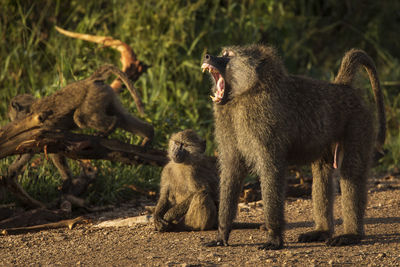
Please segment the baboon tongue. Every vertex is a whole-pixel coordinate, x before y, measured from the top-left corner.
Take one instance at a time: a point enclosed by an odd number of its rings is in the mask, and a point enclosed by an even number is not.
[[[219,77],[219,78],[217,82],[217,92],[219,92],[223,93],[224,91],[224,80],[220,74]]]
[[[222,99],[224,94],[224,80],[220,74],[218,74],[219,77],[216,85],[216,89],[215,96],[211,96],[212,100],[217,103],[221,102]]]

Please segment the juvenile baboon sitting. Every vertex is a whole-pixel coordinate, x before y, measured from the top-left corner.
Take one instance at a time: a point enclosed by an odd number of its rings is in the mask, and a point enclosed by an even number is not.
[[[201,230],[210,229],[216,227],[217,219],[217,206],[216,201],[218,198],[218,180],[216,168],[212,161],[204,154],[206,144],[198,136],[193,130],[185,130],[172,135],[169,141],[168,155],[170,160],[161,173],[160,196],[154,212],[154,217],[155,229],[159,231],[167,231],[176,229],[195,230]]]
[[[143,112],[141,101],[132,83],[126,75],[113,65],[104,65],[88,78],[69,84],[52,95],[36,100],[33,96],[23,95],[19,98],[14,99],[10,105],[10,118],[16,118],[15,112],[19,112],[21,116],[25,113],[44,114],[41,118],[43,125],[54,128],[71,130],[77,126],[82,129],[87,128],[91,128],[99,131],[106,136],[117,127],[139,135],[144,138],[142,145],[144,145],[151,141],[154,134],[154,129],[149,123],[142,121],[128,113],[122,106],[117,96],[110,86],[104,82],[111,74],[117,75],[124,83],[133,96],[139,111]]]
[[[289,165],[311,163],[313,175],[312,195],[315,226],[316,230],[300,235],[299,242],[327,241],[327,245],[336,246],[359,243],[364,233],[363,218],[367,200],[366,183],[371,157],[376,139],[378,140],[378,149],[381,149],[385,138],[385,117],[382,93],[374,63],[363,50],[350,50],[345,54],[337,77],[333,83],[288,74],[281,60],[273,48],[260,45],[250,45],[243,47],[227,47],[220,56],[205,55],[202,68],[210,72],[214,82],[212,99],[214,103],[215,136],[218,147],[218,157],[220,165],[220,194],[218,235],[216,241],[207,245],[228,245],[228,240],[237,209],[238,198],[246,172],[251,171],[258,175],[260,179],[267,232],[267,240],[261,249],[279,249],[283,247],[285,180],[285,173]],[[334,164],[338,162],[334,152],[338,149],[341,153],[340,184],[342,195],[342,209],[344,233],[334,237],[332,173]],[[364,67],[368,73],[374,94],[378,112],[379,128],[377,139],[374,129],[374,117],[370,109],[363,99],[361,91],[352,86],[353,79],[360,65]]]

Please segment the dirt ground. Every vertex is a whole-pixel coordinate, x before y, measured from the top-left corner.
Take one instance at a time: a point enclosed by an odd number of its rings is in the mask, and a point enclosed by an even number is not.
[[[127,204],[111,212],[93,215],[93,224],[78,225],[75,229],[56,229],[18,235],[0,236],[0,266],[51,266],[55,265],[66,266],[78,265],[87,266],[283,266],[400,266],[400,176],[388,176],[370,180],[369,201],[366,211],[365,227],[366,235],[360,245],[341,247],[328,247],[321,243],[297,243],[298,234],[313,229],[311,199],[286,199],[286,217],[285,248],[277,251],[265,251],[257,249],[264,242],[265,232],[257,229],[243,229],[233,230],[230,237],[230,247],[209,248],[202,246],[202,242],[211,241],[216,235],[216,231],[159,233],[154,231],[151,223],[120,227],[97,227],[98,222],[114,218],[125,218],[141,214]],[[248,206],[240,205],[237,221],[250,222],[263,222],[262,207],[254,207],[251,202]],[[340,218],[340,194],[335,200],[335,234],[341,233],[343,229]]]

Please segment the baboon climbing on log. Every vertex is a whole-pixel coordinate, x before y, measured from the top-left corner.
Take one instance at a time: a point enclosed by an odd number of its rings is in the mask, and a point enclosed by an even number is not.
[[[88,185],[94,178],[96,171],[91,164],[80,162],[83,168],[83,172],[79,177],[75,178],[73,176],[66,159],[64,155],[49,153],[49,157],[58,170],[61,176],[63,182],[61,190],[65,197],[70,198],[69,195],[78,196],[85,192]],[[8,110],[8,114],[10,121],[20,120],[26,117],[30,112],[32,104],[38,100],[30,94],[22,94],[14,97],[10,102]],[[19,155],[10,166],[8,170],[11,171],[17,171],[22,170],[23,167],[27,165],[34,155],[35,154],[25,154],[23,155]],[[84,200],[80,201],[74,201],[74,205],[83,206]],[[5,182],[12,185],[13,183],[15,188],[21,188],[14,184],[14,181],[8,180]],[[16,175],[10,174],[12,176],[7,178],[12,179]],[[25,195],[25,192],[19,192],[20,194]],[[74,198],[74,200],[78,200],[78,198]]]
[[[11,102],[11,107],[20,113],[21,109],[29,109],[26,113],[40,114],[43,125],[52,128],[69,130],[78,127],[83,129],[90,128],[100,131],[102,134],[107,135],[117,127],[139,135],[144,138],[142,145],[145,145],[152,140],[154,133],[152,125],[142,121],[128,113],[122,106],[117,96],[110,86],[104,82],[111,74],[117,75],[124,83],[134,98],[139,111],[143,114],[143,109],[141,101],[132,83],[126,75],[116,67],[112,65],[104,65],[97,70],[91,76],[86,79],[71,83],[55,93],[45,98],[36,100],[31,96],[32,103],[30,107],[25,104],[30,100],[28,96],[24,95],[25,100],[20,103],[17,101]],[[9,116],[15,116],[14,113]]]
[[[13,121],[21,119],[25,117],[30,113],[31,107],[34,102],[39,100],[29,94],[22,94],[18,95],[11,99],[8,110],[8,114],[10,121]],[[72,175],[66,161],[65,157],[61,155],[57,154],[49,154],[52,161],[59,171],[63,181],[69,181],[72,179]],[[25,156],[18,156],[17,160],[21,159],[25,159],[26,163],[31,159],[33,155],[29,157]]]
[[[236,215],[238,198],[246,173],[251,170],[260,177],[267,233],[266,243],[260,249],[279,249],[283,247],[285,180],[285,173],[289,164],[312,164],[313,180],[312,193],[315,230],[299,235],[299,242],[326,241],[327,245],[334,246],[349,245],[359,243],[364,233],[363,218],[367,200],[366,183],[370,162],[376,139],[378,144],[377,148],[381,151],[385,136],[385,117],[382,93],[375,66],[371,58],[362,50],[350,50],[345,54],[337,77],[333,83],[288,74],[281,60],[273,48],[261,45],[251,45],[243,47],[227,47],[220,56],[205,55],[202,69],[210,72],[214,82],[212,99],[214,103],[215,136],[218,147],[220,170],[220,194],[218,235],[216,241],[208,243],[209,246],[227,245],[233,219]],[[339,148],[341,154],[340,180],[344,234],[331,237],[334,231],[333,216],[333,198],[332,179],[333,165],[336,161],[335,151]],[[353,79],[360,65],[364,67],[368,73],[375,98],[379,123],[379,129],[376,137],[374,126],[374,115],[364,101],[360,91],[352,86]]]
[[[154,212],[154,217],[155,229],[159,231],[168,231],[176,229],[187,230],[202,230],[215,228],[217,224],[217,213],[218,187],[219,182],[216,168],[212,161],[204,153],[206,146],[205,141],[201,140],[193,130],[185,130],[172,135],[169,141],[168,155],[170,160],[161,173],[160,196]]]
[[[117,96],[110,86],[104,82],[111,74],[115,74],[124,82],[134,99],[140,112],[143,113],[143,108],[139,97],[132,83],[124,73],[114,66],[110,65],[104,65],[88,78],[68,85],[52,95],[41,99],[37,99],[28,94],[18,95],[11,100],[9,107],[9,113],[10,120],[17,123],[21,120],[20,126],[16,128],[17,133],[10,133],[10,135],[17,134],[21,130],[26,130],[23,119],[27,119],[26,122],[30,122],[29,115],[39,116],[39,121],[46,127],[66,130],[70,130],[77,127],[84,128],[90,127],[101,132],[101,134],[107,135],[117,127],[121,128],[144,137],[142,145],[146,146],[152,140],[154,133],[152,125],[142,121],[128,113],[122,106]],[[83,192],[90,181],[85,178],[93,176],[93,170],[88,166],[84,165],[84,179],[73,179],[65,157],[59,154],[50,154],[50,157],[60,173],[63,180],[62,190],[64,194],[71,195],[78,195]],[[16,171],[21,170],[29,161],[34,156],[28,153],[17,158],[10,167],[9,170]],[[7,181],[22,195],[27,195],[12,180]]]

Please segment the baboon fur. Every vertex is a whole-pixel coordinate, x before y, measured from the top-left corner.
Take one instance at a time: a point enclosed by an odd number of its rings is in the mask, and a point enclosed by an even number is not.
[[[20,120],[32,113],[41,114],[46,114],[43,118],[43,123],[45,126],[68,130],[73,129],[77,126],[80,128],[92,128],[97,130],[104,134],[110,133],[115,127],[119,127],[138,135],[144,137],[142,144],[146,145],[152,140],[154,133],[152,125],[142,121],[128,113],[122,106],[117,96],[111,87],[104,82],[112,74],[118,76],[124,83],[134,98],[140,112],[143,112],[140,99],[136,92],[132,83],[124,73],[114,66],[108,64],[102,66],[93,74],[88,78],[68,85],[52,95],[39,100],[30,94],[23,94],[15,96],[10,102],[8,110],[8,115],[11,121]],[[83,185],[87,185],[87,181],[76,179],[72,179],[72,174],[64,156],[57,154],[48,154],[59,171],[63,181],[62,189],[63,193],[71,193],[75,195],[86,188],[71,187],[73,183],[79,183]],[[20,160],[29,161],[31,157],[24,156],[16,159],[15,163]],[[84,168],[85,176],[87,170]]]
[[[74,179],[65,157],[59,154],[50,153],[49,156],[53,163],[55,165],[59,172],[63,181],[62,190],[64,194],[68,193],[72,194],[76,196],[84,192],[88,183],[84,178],[91,177],[88,172],[93,170],[85,170],[89,168],[83,168],[83,176],[78,178]],[[20,120],[26,117],[30,112],[32,104],[38,99],[29,94],[22,94],[14,97],[10,102],[8,110],[8,114],[10,121]],[[32,155],[27,154],[23,155],[19,155],[12,164],[28,164],[29,160],[34,156]],[[70,187],[74,184],[75,188]]]
[[[209,71],[214,78],[213,92],[215,127],[215,136],[218,149],[220,172],[220,190],[218,235],[216,241],[210,242],[210,246],[228,245],[228,239],[237,210],[238,197],[248,170],[254,173],[260,178],[267,231],[266,242],[260,249],[279,249],[283,247],[285,180],[285,173],[289,164],[300,164],[311,163],[313,176],[312,196],[315,230],[299,235],[299,242],[327,241],[327,245],[336,246],[359,243],[364,233],[363,219],[367,198],[366,186],[367,175],[376,138],[380,150],[385,138],[385,117],[382,93],[373,60],[364,51],[354,49],[347,52],[344,57],[337,77],[333,83],[295,75],[289,75],[274,48],[262,45],[251,45],[242,47],[229,47],[224,49],[222,56],[205,55],[202,68]],[[332,237],[334,231],[332,175],[336,143],[342,155],[340,187],[342,194],[342,210],[344,229],[343,234]],[[379,125],[376,137],[374,124],[374,115],[365,101],[360,90],[353,87],[352,83],[357,70],[361,65],[367,70],[374,94],[378,112]]]
[[[117,75],[124,83],[134,98],[139,111],[143,112],[141,101],[132,83],[126,75],[115,66],[107,64],[102,66],[86,79],[71,83],[55,93],[49,96],[37,100],[32,96],[26,94],[16,97],[11,101],[9,113],[10,118],[17,118],[16,112],[28,114],[30,113],[43,114],[43,124],[47,127],[70,130],[77,126],[82,129],[87,128],[91,128],[97,130],[106,136],[117,127],[121,128],[134,134],[137,134],[144,138],[143,144],[146,144],[152,140],[154,133],[152,125],[142,121],[128,113],[122,106],[117,96],[113,90],[105,81],[111,74]]]
[[[205,148],[205,141],[201,140],[193,130],[185,130],[172,135],[169,141],[168,155],[170,160],[163,170],[161,175],[160,190],[160,196],[154,212],[154,217],[155,229],[159,231],[184,230],[203,230],[216,228],[217,222],[217,213],[218,187],[219,181],[215,162],[204,154]]]

